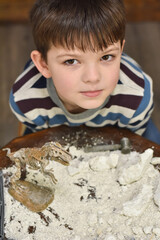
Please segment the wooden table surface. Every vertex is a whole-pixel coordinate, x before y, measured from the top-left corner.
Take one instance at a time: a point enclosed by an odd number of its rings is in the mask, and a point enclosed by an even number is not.
[[[160,1],[158,0],[133,0],[135,1],[128,0],[124,0],[124,2],[126,9],[127,17],[127,21],[160,21]],[[0,0],[0,22],[28,22],[29,20],[29,13],[35,1],[36,0]]]
[[[68,143],[77,147],[84,147],[87,145],[93,145],[94,143],[101,144],[99,143],[113,144],[111,143],[119,144],[122,137],[127,137],[131,140],[132,149],[139,152],[143,152],[148,148],[152,148],[154,151],[154,156],[160,157],[160,145],[154,143],[126,129],[121,129],[114,127],[93,128],[84,126],[76,127],[58,126],[60,127],[56,127],[44,130],[21,137],[16,138],[11,141],[0,150],[0,168],[11,166],[12,163],[8,157],[6,157],[6,151],[1,150],[4,148],[10,148],[12,152],[24,147],[41,147],[45,143],[51,141],[58,141],[64,146]]]

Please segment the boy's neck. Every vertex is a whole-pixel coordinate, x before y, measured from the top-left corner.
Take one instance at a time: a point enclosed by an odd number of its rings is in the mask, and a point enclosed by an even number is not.
[[[82,108],[81,108],[77,106],[72,106],[68,104],[65,103],[61,100],[63,103],[68,112],[73,113],[71,114],[76,114],[81,113],[87,110]]]

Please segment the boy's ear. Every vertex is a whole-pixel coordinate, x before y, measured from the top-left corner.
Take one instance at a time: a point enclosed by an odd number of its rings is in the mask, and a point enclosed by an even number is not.
[[[48,68],[48,66],[46,62],[42,57],[41,53],[39,51],[35,50],[31,52],[31,58],[37,68],[42,75],[46,78],[50,78],[51,76],[51,74]]]
[[[122,43],[121,51],[123,52],[124,47],[125,43],[125,38]]]

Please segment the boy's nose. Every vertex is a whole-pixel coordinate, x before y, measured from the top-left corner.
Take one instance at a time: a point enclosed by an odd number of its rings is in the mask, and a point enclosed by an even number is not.
[[[95,83],[99,81],[100,81],[100,73],[98,68],[96,67],[98,66],[93,65],[91,66],[87,66],[84,71],[83,76],[83,81],[86,83]]]

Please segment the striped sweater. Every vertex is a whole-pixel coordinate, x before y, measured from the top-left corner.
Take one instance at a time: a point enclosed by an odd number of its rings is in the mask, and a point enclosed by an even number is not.
[[[152,81],[150,77],[142,71],[139,65],[130,57],[123,53],[121,59],[119,80],[113,92],[112,93],[101,106],[95,109],[90,109],[83,112],[84,113],[73,114],[67,111],[58,96],[54,87],[52,79],[45,79],[31,61],[24,71],[17,79],[14,84],[10,94],[10,107],[20,122],[24,124],[34,132],[40,130],[60,125],[77,126],[84,124],[84,125],[92,127],[102,127],[108,125],[115,125],[121,128],[127,128],[141,136],[145,131],[148,121],[150,118],[153,108],[153,102]]]

